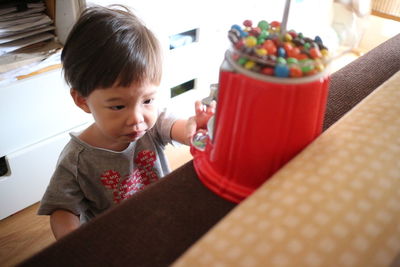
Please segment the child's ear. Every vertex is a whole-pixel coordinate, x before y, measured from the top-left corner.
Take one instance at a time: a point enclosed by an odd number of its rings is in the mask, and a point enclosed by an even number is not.
[[[87,113],[91,113],[90,109],[87,103],[86,98],[81,95],[78,91],[73,88],[71,88],[70,91],[70,93],[76,105],[80,108]]]

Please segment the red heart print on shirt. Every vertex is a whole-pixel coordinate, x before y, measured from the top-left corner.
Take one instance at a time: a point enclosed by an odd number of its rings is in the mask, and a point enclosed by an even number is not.
[[[154,170],[154,167],[156,159],[156,152],[148,150],[145,150],[138,153],[134,161],[137,167],[129,174],[125,175],[125,179],[121,180],[121,175],[116,171],[108,170],[103,173],[100,178],[103,185],[109,190],[113,190],[113,199],[114,203],[119,203],[123,200],[128,198],[136,192],[144,189],[148,185],[158,180],[159,178],[157,174]]]

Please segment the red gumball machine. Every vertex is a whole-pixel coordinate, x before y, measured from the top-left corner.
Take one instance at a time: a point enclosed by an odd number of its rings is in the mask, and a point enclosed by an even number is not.
[[[329,76],[326,70],[314,75],[298,78],[282,78],[264,75],[247,69],[237,63],[234,50],[228,50],[220,70],[216,114],[209,122],[208,131],[200,131],[193,137],[191,151],[194,158],[194,166],[199,178],[209,189],[225,199],[238,203],[252,193],[274,173],[311,142],[321,133],[326,104],[329,81]]]
[[[240,202],[253,192],[272,175],[318,136],[322,130],[329,84],[329,63],[333,58],[350,51],[357,45],[357,38],[350,38],[358,35],[361,31],[339,21],[345,10],[355,23],[368,15],[370,8],[367,0],[362,6],[356,1],[329,1],[322,3],[318,26],[314,15],[310,20],[305,19],[302,12],[320,3],[316,0],[308,1],[295,1],[293,10],[298,13],[294,17],[293,23],[314,36],[316,31],[324,37],[307,38],[301,33],[286,29],[291,0],[285,0],[282,23],[261,21],[255,26],[249,19],[243,22],[243,28],[237,25],[233,25],[228,35],[233,47],[226,52],[224,61],[220,69],[216,114],[209,124],[207,131],[200,131],[193,137],[191,151],[194,158],[194,166],[200,180],[211,190],[220,196],[234,202]],[[327,40],[331,49],[329,53],[321,39]],[[337,16],[332,16],[331,11],[342,12]],[[335,18],[330,23],[329,18]]]

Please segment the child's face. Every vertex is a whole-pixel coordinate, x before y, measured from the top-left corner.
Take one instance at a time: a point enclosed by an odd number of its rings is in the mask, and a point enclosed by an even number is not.
[[[115,86],[108,88],[94,90],[85,100],[90,113],[93,115],[95,122],[95,129],[101,140],[105,142],[105,146],[117,146],[126,147],[129,143],[138,139],[154,126],[158,114],[156,102],[157,90],[156,86],[148,83],[141,86],[133,85],[129,87],[121,87]]]

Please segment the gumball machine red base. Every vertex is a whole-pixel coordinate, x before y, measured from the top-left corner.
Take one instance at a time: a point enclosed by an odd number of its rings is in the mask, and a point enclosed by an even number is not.
[[[238,203],[252,193],[274,173],[311,142],[321,133],[322,129],[329,83],[329,77],[326,71],[321,72],[313,76],[298,78],[280,78],[263,75],[246,69],[236,63],[231,51],[227,51],[224,62],[220,70],[217,106],[215,117],[209,124],[208,133],[199,132],[194,136],[191,150],[194,157],[194,165],[200,180],[211,190],[223,198]]]

